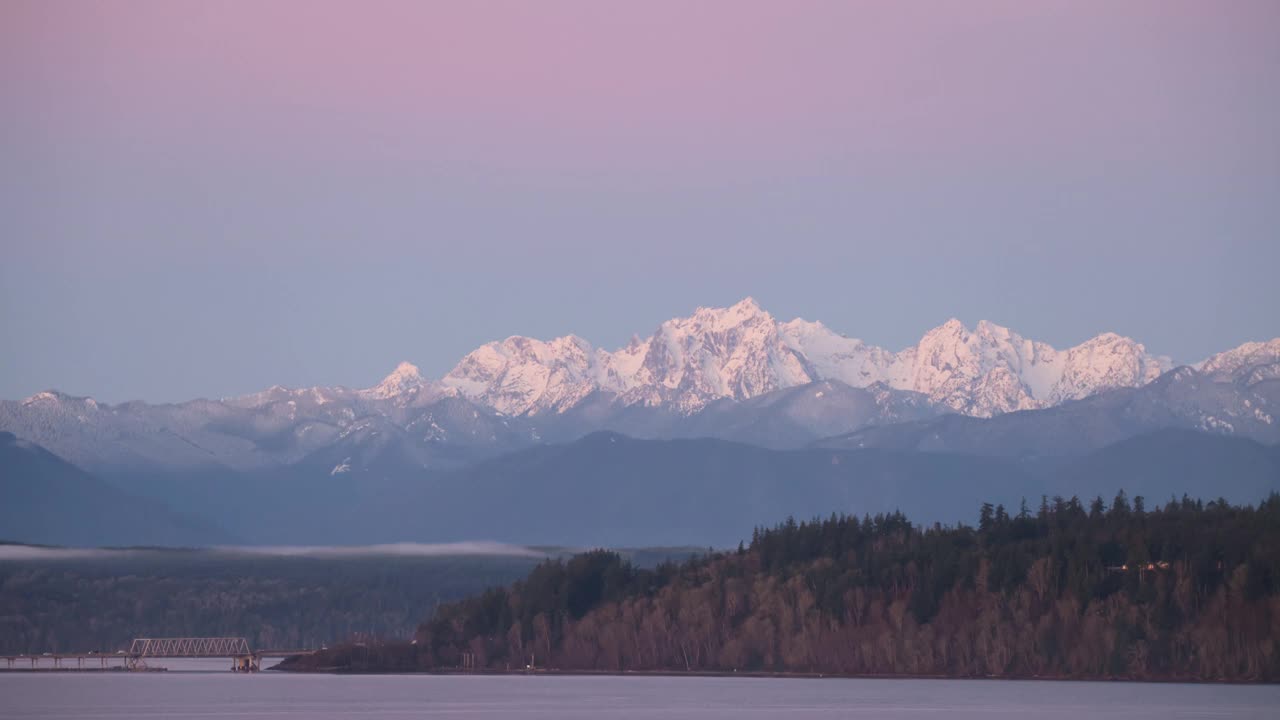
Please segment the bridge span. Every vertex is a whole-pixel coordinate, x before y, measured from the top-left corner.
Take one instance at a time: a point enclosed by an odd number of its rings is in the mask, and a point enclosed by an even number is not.
[[[236,672],[257,672],[261,667],[261,658],[309,654],[316,651],[309,649],[252,649],[245,637],[223,637],[219,638],[135,638],[127,649],[111,653],[86,652],[82,653],[48,653],[0,656],[6,662],[5,669],[54,670],[149,670],[148,660],[172,658],[226,658],[232,660],[231,671]],[[75,661],[75,667],[68,665],[69,661]]]

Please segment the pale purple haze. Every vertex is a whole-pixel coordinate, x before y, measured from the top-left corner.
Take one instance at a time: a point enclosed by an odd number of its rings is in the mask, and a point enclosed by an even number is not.
[[[52,387],[109,401],[231,395],[277,383],[370,385],[405,358],[437,377],[477,344],[516,333],[548,337],[574,332],[611,349],[671,316],[752,296],[780,317],[804,316],[879,345],[901,348],[947,318],[988,319],[1061,346],[1112,329],[1186,363],[1248,340],[1280,336],[1280,3],[1272,1],[970,2],[243,2],[7,0],[0,4],[0,398],[17,398]]]

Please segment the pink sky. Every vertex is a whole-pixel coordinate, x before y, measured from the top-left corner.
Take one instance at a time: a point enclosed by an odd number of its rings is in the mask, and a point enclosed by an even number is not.
[[[340,2],[289,0],[0,0],[0,398],[20,397],[51,387],[112,398],[178,399],[253,391],[274,383],[368,385],[404,359],[437,376],[479,343],[517,333],[548,337],[574,332],[609,348],[699,305],[729,304],[751,294],[779,316],[818,318],[840,331],[898,349],[949,317],[991,320],[1061,347],[1111,329],[1185,362],[1242,342],[1280,336],[1273,289],[1280,253],[1280,3],[1275,0],[664,1]]]
[[[1166,141],[1204,149],[1203,161],[1226,162],[1245,149],[1261,117],[1243,118],[1237,97],[1248,89],[1195,81],[1194,74],[1249,83],[1278,58],[1274,40],[1276,3],[1142,2],[536,2],[276,2],[23,2],[7,5],[4,41],[9,84],[29,120],[73,134],[110,133],[180,143],[386,143],[513,169],[601,169],[623,160],[642,169],[659,156],[686,169],[748,170],[736,164],[813,163],[834,153],[876,164],[912,160],[943,166],[986,153],[1057,158],[1126,153],[1158,159]],[[1280,121],[1262,96],[1254,110]]]

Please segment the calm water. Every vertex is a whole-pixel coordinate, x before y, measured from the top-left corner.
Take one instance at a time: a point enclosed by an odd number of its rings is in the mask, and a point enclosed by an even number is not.
[[[330,719],[345,718],[532,718],[548,720],[570,718],[664,718],[710,720],[737,718],[921,718],[974,719],[1034,717],[1038,720],[1062,720],[1089,717],[1126,718],[1280,718],[1280,687],[996,681],[611,677],[334,676],[263,674],[244,676],[218,671],[142,674],[0,674],[0,717],[33,719],[110,718]]]

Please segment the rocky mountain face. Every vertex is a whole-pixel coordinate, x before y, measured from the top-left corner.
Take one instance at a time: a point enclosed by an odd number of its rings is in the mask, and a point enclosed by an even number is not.
[[[198,400],[177,404],[150,405],[145,403],[101,404],[90,399],[46,392],[20,402],[0,401],[0,427],[37,443],[76,465],[97,472],[119,474],[132,472],[230,470],[240,472],[300,464],[311,466],[331,461],[324,469],[336,474],[391,462],[400,468],[457,463],[538,441],[529,424],[448,394],[437,398],[420,391],[383,398],[343,388],[271,389],[255,395],[218,401]]]
[[[1237,363],[1231,361],[1232,351],[1207,360],[1199,370],[1184,365],[1139,388],[1123,388],[1032,412],[1009,414],[987,419],[954,415],[878,427],[865,427],[845,435],[828,438],[816,443],[822,447],[852,449],[890,449],[900,451],[952,452],[1009,457],[1074,456],[1143,434],[1172,429],[1248,438],[1270,446],[1280,443],[1280,364],[1263,355]]]
[[[756,396],[742,402],[724,398],[690,414],[664,406],[620,403],[616,396],[595,391],[564,412],[509,416],[433,384],[380,398],[374,388],[356,391],[343,388],[271,389],[254,395],[220,401],[198,400],[180,404],[152,405],[133,402],[114,406],[58,393],[41,393],[22,402],[0,401],[0,427],[37,442],[76,465],[115,477],[136,473],[214,471],[252,472],[287,467],[303,469],[313,475],[351,476],[454,467],[516,449],[547,442],[567,442],[602,428],[644,438],[712,436],[778,448],[800,446],[810,441],[872,425],[934,417],[940,409],[921,395],[881,387],[852,388],[837,381],[823,381]]]
[[[1244,383],[1248,385],[1280,377],[1280,337],[1267,342],[1254,342],[1246,343],[1236,348],[1210,357],[1200,365],[1199,370],[1206,375],[1216,380],[1229,380]]]
[[[488,344],[468,354],[441,382],[474,400],[509,415],[532,415],[569,410],[595,391],[609,393],[622,405],[664,406],[688,415],[719,399],[744,400],[783,388],[821,380],[805,370],[804,358],[781,341],[778,323],[749,299],[725,309],[700,308],[690,317],[666,321],[646,340],[637,339],[615,353],[597,349],[581,338],[572,335],[545,342],[519,336]]]
[[[51,391],[0,404],[0,429],[38,443],[78,466],[101,472],[221,470],[254,471],[290,465],[337,477],[459,465],[530,445],[570,441],[596,430],[610,430],[644,438],[716,437],[776,448],[798,447],[822,437],[841,436],[853,444],[897,433],[887,444],[902,444],[910,429],[962,425],[970,418],[993,418],[997,429],[1012,411],[1069,408],[1077,401],[1099,399],[1091,408],[1122,400],[1101,399],[1151,386],[1173,364],[1130,339],[1107,333],[1062,351],[983,320],[972,330],[953,319],[926,333],[916,345],[894,352],[840,335],[819,323],[797,319],[781,323],[749,298],[727,308],[700,308],[688,317],[665,321],[649,336],[610,353],[572,335],[549,341],[513,337],[476,348],[439,381],[424,377],[415,365],[403,363],[373,387],[272,388],[242,397],[156,405],[138,402],[108,405]],[[1280,340],[1247,344],[1208,359],[1191,372],[1207,390],[1150,400],[1146,427],[1168,420],[1173,425],[1266,439],[1273,424],[1275,388],[1280,384]],[[901,431],[880,428],[906,423]]]
[[[838,334],[820,323],[801,320],[780,323],[750,298],[726,309],[699,308],[692,316],[664,322],[646,341],[638,339],[616,352],[603,351],[572,335],[547,342],[518,337],[484,346],[470,354],[441,381],[444,386],[510,416],[565,411],[596,391],[614,394],[620,403],[670,407],[688,415],[720,399],[745,400],[786,388],[833,379],[858,389],[874,385],[921,394],[955,412],[980,417],[1049,406],[1110,389],[1143,385],[1173,366],[1168,358],[1152,356],[1136,341],[1109,332],[1062,351],[983,320],[971,331],[954,318],[925,334],[917,345],[895,353]]]

